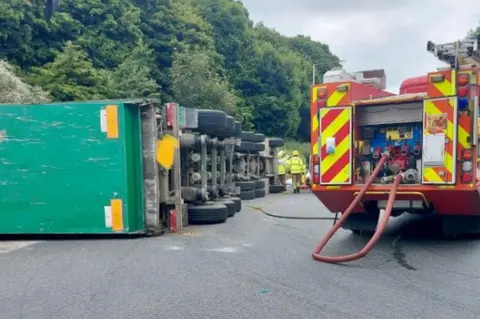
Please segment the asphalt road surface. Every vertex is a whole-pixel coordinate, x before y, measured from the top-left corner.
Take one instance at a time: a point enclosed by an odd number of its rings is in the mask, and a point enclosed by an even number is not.
[[[188,227],[182,234],[153,238],[109,240],[61,240],[37,242],[4,242],[0,244],[0,318],[10,319],[95,318],[161,318],[198,319],[207,318],[230,319],[253,318],[270,319],[417,318],[480,318],[480,242],[474,238],[448,242],[437,237],[432,219],[404,216],[391,220],[387,234],[365,259],[344,265],[323,264],[312,260],[311,253],[315,245],[331,226],[332,221],[302,221],[277,219],[266,216],[256,209],[245,207],[242,211],[222,225]],[[309,193],[282,196],[274,195],[248,203],[254,207],[263,207],[267,201],[273,201],[263,209],[267,212],[286,215],[328,216],[325,207]],[[366,243],[365,239],[341,230],[327,247],[326,254],[339,254],[358,250]]]

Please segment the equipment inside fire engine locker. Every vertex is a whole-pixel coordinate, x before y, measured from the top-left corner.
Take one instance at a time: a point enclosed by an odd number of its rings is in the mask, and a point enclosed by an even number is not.
[[[356,147],[357,179],[357,183],[362,184],[368,179],[373,171],[376,167],[383,153],[389,153],[389,158],[383,166],[381,172],[374,183],[386,184],[392,183],[395,175],[399,172],[404,172],[405,176],[404,183],[410,184],[421,183],[420,177],[422,149],[422,123],[407,123],[400,125],[391,125],[363,126],[359,128],[359,140]]]

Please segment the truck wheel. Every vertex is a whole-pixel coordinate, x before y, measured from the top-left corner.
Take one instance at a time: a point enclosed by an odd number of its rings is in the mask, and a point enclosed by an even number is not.
[[[236,197],[232,197],[230,198],[235,204],[236,212],[240,212],[242,208],[242,202],[240,198]]]
[[[269,139],[269,146],[272,147],[279,147],[284,146],[284,140],[280,138],[273,138]]]
[[[264,189],[265,187],[265,181],[263,180],[256,180],[255,182],[254,180],[255,188],[256,189]]]
[[[255,133],[253,139],[254,139],[253,142],[259,143],[264,142],[266,138],[264,134],[259,133]]]
[[[217,136],[220,137],[226,138],[231,137],[234,135],[235,127],[235,123],[234,118],[230,116],[226,116],[226,122],[224,126],[217,129]]]
[[[219,128],[223,128],[226,126],[227,116],[225,112],[217,110],[212,110],[198,109],[198,127],[192,131],[194,131],[205,134],[215,135]]]
[[[235,215],[236,211],[236,203],[229,198],[218,198],[216,202],[222,204],[226,206],[228,210],[228,217],[232,217]]]
[[[278,184],[276,185],[270,185],[269,188],[269,192],[273,194],[277,193],[281,193],[286,191],[286,187],[282,185]]]
[[[265,189],[256,189],[255,192],[255,198],[262,198],[266,196],[266,194]]]
[[[258,153],[259,152],[265,151],[265,145],[261,143],[255,143],[255,149]]]
[[[241,122],[237,121],[234,122],[235,125],[234,132],[233,136],[236,137],[241,137],[242,129],[242,127]]]
[[[243,200],[250,200],[255,199],[255,190],[250,190],[246,191],[241,191],[240,195],[239,197]]]
[[[255,182],[251,181],[240,181],[235,183],[237,187],[240,187],[240,190],[243,191],[247,191],[254,190],[255,188]]]
[[[255,142],[255,133],[250,131],[242,131],[240,136],[243,143],[243,141],[251,142]]]
[[[243,140],[239,146],[235,146],[235,151],[240,153],[244,153],[253,152],[256,150],[256,147],[254,142],[244,141]]]
[[[188,216],[190,224],[200,224],[217,223],[221,223],[226,221],[228,217],[228,207],[220,203],[210,202],[205,202],[207,203],[194,205],[190,204],[188,206]]]

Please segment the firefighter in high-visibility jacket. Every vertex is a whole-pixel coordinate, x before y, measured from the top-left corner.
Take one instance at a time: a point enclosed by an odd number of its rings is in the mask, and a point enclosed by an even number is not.
[[[289,165],[290,173],[292,177],[292,181],[293,185],[294,193],[298,193],[300,192],[300,188],[299,188],[301,183],[302,175],[304,172],[304,165],[303,160],[299,157],[299,152],[295,150],[295,151],[292,152],[292,157],[289,161]]]
[[[277,171],[281,185],[285,185],[287,170],[288,172],[288,155],[286,155],[284,151],[280,151],[277,155],[278,159]]]

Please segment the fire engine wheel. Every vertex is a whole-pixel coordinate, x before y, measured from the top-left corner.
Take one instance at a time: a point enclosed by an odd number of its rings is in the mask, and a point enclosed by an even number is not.
[[[198,128],[192,130],[204,134],[216,135],[219,128],[225,128],[227,121],[227,116],[225,112],[218,110],[212,110],[198,109]]]
[[[283,185],[277,184],[279,185],[270,185],[269,188],[269,193],[275,194],[276,193],[281,193],[286,191],[286,187]]]
[[[256,189],[255,192],[255,198],[261,198],[266,196],[266,192],[265,189]]]
[[[269,146],[272,147],[279,147],[284,146],[284,140],[279,138],[273,138],[269,139]]]
[[[207,202],[202,204],[188,205],[188,218],[190,224],[199,224],[218,223],[222,223],[226,221],[228,217],[228,209],[226,205],[219,203],[211,202]]]
[[[265,181],[263,180],[256,180],[255,182],[254,180],[255,188],[256,189],[264,189],[265,187]]]
[[[256,147],[254,142],[244,141],[243,140],[239,146],[235,146],[235,151],[241,153],[245,153],[252,152],[256,151]]]
[[[228,210],[228,217],[232,217],[235,215],[236,211],[236,203],[232,200],[229,198],[217,198],[216,202],[222,204],[226,206]]]
[[[246,191],[241,191],[240,195],[239,197],[243,200],[248,200],[255,199],[255,190],[250,190]]]
[[[265,145],[261,143],[256,143],[255,146],[256,149],[255,150],[259,152],[261,152],[265,150]]]
[[[238,181],[237,183],[236,181],[236,186],[239,187],[242,192],[245,191],[250,191],[255,189],[255,182],[251,181]]]
[[[249,142],[255,142],[255,133],[250,131],[242,131],[240,135],[242,142],[244,141]]]

